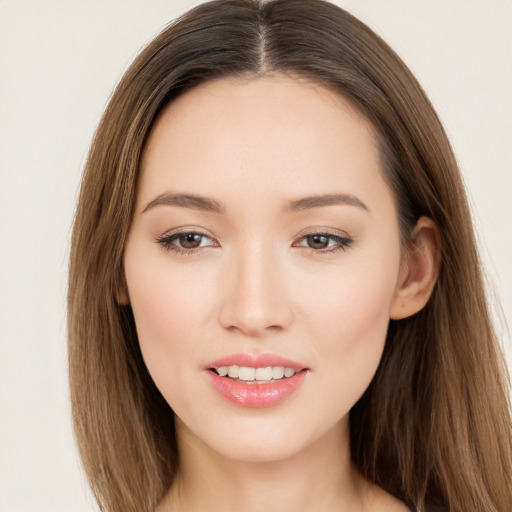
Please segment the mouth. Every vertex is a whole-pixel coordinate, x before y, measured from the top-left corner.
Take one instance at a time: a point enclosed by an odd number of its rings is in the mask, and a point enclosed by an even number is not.
[[[209,380],[215,390],[232,404],[242,407],[259,408],[275,406],[285,400],[301,386],[310,372],[310,369],[300,364],[282,357],[271,354],[264,354],[256,356],[245,354],[237,354],[214,362],[205,368]]]
[[[290,378],[300,371],[305,371],[306,369],[299,370],[289,367],[279,366],[253,367],[245,366],[232,365],[228,366],[221,366],[209,369],[221,377],[227,378],[239,383],[252,385],[263,384],[268,384]]]

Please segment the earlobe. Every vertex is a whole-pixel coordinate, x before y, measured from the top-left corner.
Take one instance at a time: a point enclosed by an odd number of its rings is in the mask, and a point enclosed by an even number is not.
[[[421,217],[418,221],[411,236],[411,242],[406,254],[398,279],[390,315],[392,319],[397,320],[412,316],[423,308],[428,301],[436,283],[439,271],[441,250],[441,239],[438,228],[434,221],[427,217]]]

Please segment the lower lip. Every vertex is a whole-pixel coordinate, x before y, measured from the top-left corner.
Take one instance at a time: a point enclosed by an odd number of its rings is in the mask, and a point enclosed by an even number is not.
[[[284,378],[271,383],[261,384],[244,384],[225,377],[221,377],[213,371],[207,371],[209,380],[215,389],[226,399],[237,406],[249,408],[261,408],[270,407],[278,404],[284,400],[289,396],[304,382],[307,371],[303,370],[288,378]]]

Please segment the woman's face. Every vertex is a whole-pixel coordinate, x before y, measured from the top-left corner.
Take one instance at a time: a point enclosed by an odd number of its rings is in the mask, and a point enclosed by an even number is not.
[[[143,357],[153,380],[177,416],[177,437],[186,435],[222,455],[239,460],[279,460],[304,450],[331,435],[347,435],[348,413],[370,383],[381,357],[400,272],[400,245],[397,215],[391,192],[381,176],[378,153],[371,126],[343,98],[324,88],[279,75],[255,80],[227,79],[208,82],[177,98],[160,116],[149,138],[143,158],[141,179],[124,261],[129,302],[132,306]]]

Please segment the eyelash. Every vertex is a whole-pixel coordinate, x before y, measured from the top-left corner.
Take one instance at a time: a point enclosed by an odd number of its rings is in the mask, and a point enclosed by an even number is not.
[[[310,233],[304,234],[298,238],[298,242],[292,243],[294,247],[303,247],[310,250],[312,254],[319,254],[334,253],[340,250],[344,251],[350,247],[353,244],[354,240],[347,235],[343,236],[332,233],[326,232],[314,232]],[[335,244],[331,247],[327,247],[322,249],[317,249],[297,244],[302,241],[306,241],[308,237],[319,237],[327,239],[328,243],[333,242]]]
[[[211,237],[201,232],[192,230],[188,230],[157,237],[156,242],[161,245],[164,250],[181,255],[193,255],[205,247],[220,247],[219,243]],[[327,232],[313,232],[301,235],[293,242],[292,247],[302,247],[309,250],[311,254],[317,254],[334,253],[340,250],[344,251],[352,245],[354,240],[347,235],[343,236]],[[205,239],[211,240],[214,243],[204,246],[200,245],[193,248],[186,248],[178,246],[174,242],[183,237],[193,235],[202,237],[201,242]],[[300,245],[300,242],[307,241],[308,237],[319,237],[327,239],[327,243],[334,242],[333,247],[327,247],[322,249],[318,249],[304,245]]]
[[[203,239],[207,239],[212,240],[213,244],[205,247],[220,247],[219,243],[207,235],[201,232],[193,230],[187,230],[161,236],[156,239],[157,243],[161,245],[164,250],[181,255],[192,255],[206,246],[200,246],[193,248],[186,248],[178,246],[174,242],[182,237],[193,235],[199,236]]]

